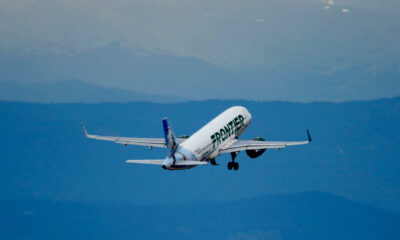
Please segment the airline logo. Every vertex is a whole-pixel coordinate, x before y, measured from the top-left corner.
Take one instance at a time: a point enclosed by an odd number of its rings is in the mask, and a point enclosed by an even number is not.
[[[210,137],[212,141],[214,149],[223,142],[231,136],[233,135],[244,127],[244,117],[241,115],[239,115],[229,122],[222,128],[217,132],[216,132],[212,135]]]

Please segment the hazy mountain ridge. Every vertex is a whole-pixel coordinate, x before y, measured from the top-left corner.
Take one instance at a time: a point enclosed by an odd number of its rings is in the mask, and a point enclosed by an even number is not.
[[[336,196],[318,192],[309,192],[299,194],[271,195],[250,199],[220,203],[216,202],[167,206],[136,206],[132,204],[118,204],[100,205],[87,203],[42,201],[31,200],[9,201],[0,200],[0,236],[10,239],[49,239],[53,238],[62,239],[80,238],[105,239],[125,239],[129,238],[142,239],[202,239],[211,237],[217,239],[367,239],[398,239],[400,235],[400,216]]]
[[[184,98],[173,96],[149,94],[114,88],[110,88],[104,87],[78,80],[71,79],[58,82],[45,82],[23,83],[8,81],[0,82],[0,100],[5,101],[38,102],[36,103],[89,103],[112,102],[119,102],[142,101],[163,103],[184,101]]]
[[[400,83],[396,80],[400,75],[396,53],[393,57],[383,53],[376,58],[359,61],[355,61],[339,55],[333,63],[327,63],[327,59],[319,59],[323,54],[316,50],[316,56],[307,60],[302,58],[293,63],[289,52],[280,56],[289,55],[283,62],[272,67],[251,67],[235,69],[228,69],[213,65],[205,61],[191,57],[182,57],[163,54],[150,53],[142,50],[129,50],[117,42],[106,46],[70,55],[51,53],[8,51],[0,52],[0,64],[4,67],[0,74],[0,81],[33,82],[31,81],[55,82],[67,79],[79,79],[104,86],[114,87],[157,95],[170,95],[182,98],[199,100],[216,99],[280,100],[301,102],[318,101],[342,101],[399,96]],[[298,53],[296,49],[292,49],[296,56],[308,55],[308,53]],[[344,55],[352,50],[342,50]],[[229,85],[229,91],[226,90]]]

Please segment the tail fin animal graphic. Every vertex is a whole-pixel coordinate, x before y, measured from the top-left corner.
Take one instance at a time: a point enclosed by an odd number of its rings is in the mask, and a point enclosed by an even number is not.
[[[166,146],[168,150],[168,157],[173,157],[173,155],[177,147],[177,146],[173,132],[171,128],[168,123],[167,118],[165,118],[161,121],[163,121],[164,134],[165,138]]]

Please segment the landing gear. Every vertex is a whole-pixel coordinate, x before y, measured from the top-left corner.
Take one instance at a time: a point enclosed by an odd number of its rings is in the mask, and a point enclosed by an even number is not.
[[[239,169],[239,164],[236,162],[234,162],[234,166],[233,167],[235,171]]]
[[[232,152],[231,154],[232,160],[231,162],[228,162],[227,166],[228,170],[232,170],[232,167],[234,170],[238,170],[239,169],[239,165],[236,161],[235,163],[235,159],[237,155],[237,153],[236,152]]]
[[[236,162],[228,162],[227,166],[228,170],[232,170],[232,167],[234,170],[238,170],[239,168],[239,164]]]
[[[228,170],[232,170],[233,166],[233,162],[228,162],[227,166]]]
[[[210,160],[211,164],[214,165],[219,165],[215,160],[215,158],[214,158]]]

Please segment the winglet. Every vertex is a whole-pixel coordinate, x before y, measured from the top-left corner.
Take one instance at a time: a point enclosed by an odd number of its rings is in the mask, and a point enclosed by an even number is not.
[[[82,123],[84,122],[81,122],[81,126],[83,131],[86,136],[88,135],[88,133],[84,124]]]
[[[311,142],[312,140],[312,138],[310,134],[309,129],[307,129],[308,142]]]

